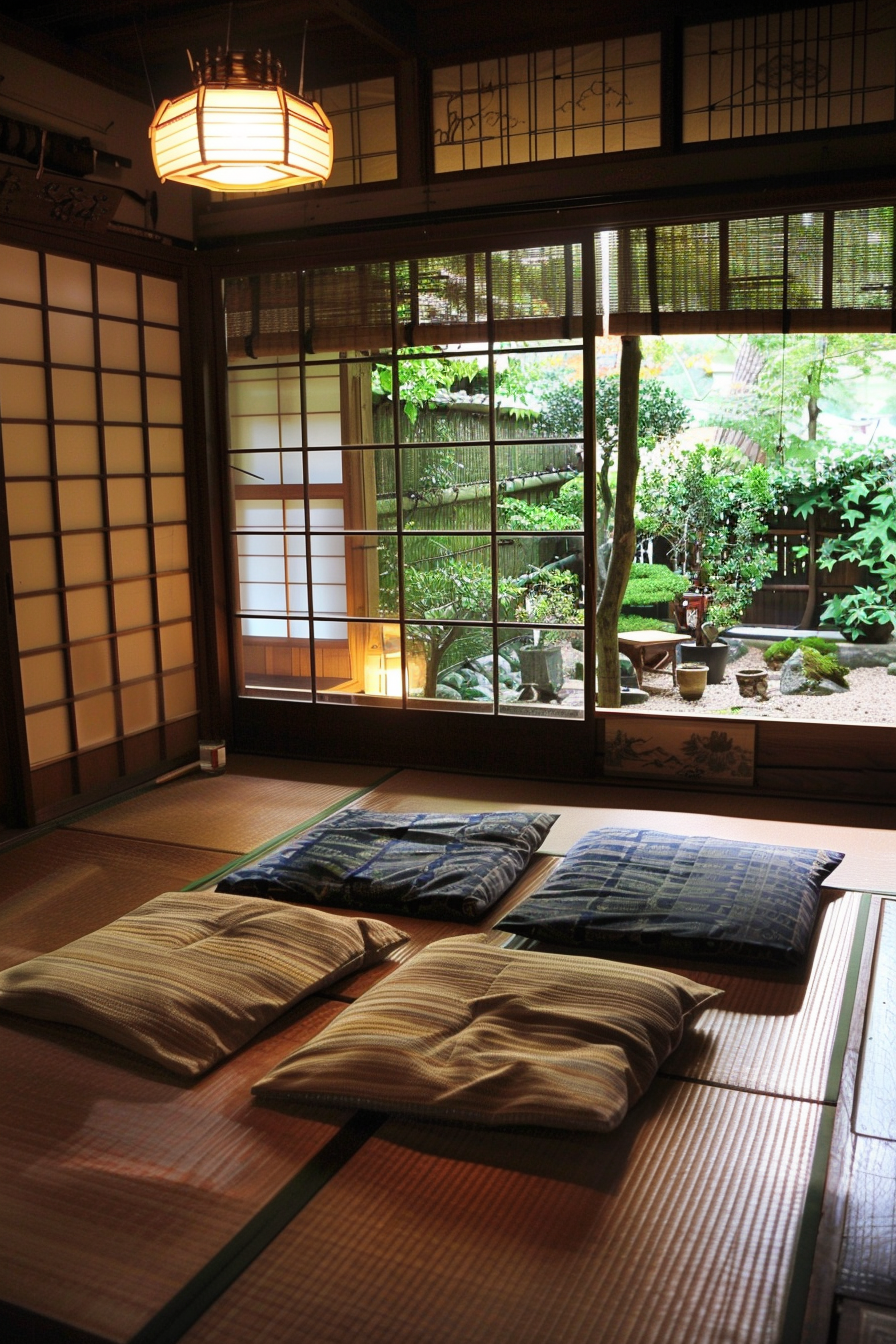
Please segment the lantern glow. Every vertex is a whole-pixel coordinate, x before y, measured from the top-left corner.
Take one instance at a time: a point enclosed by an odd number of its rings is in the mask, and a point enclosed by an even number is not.
[[[325,181],[332,169],[333,153],[332,127],[321,106],[281,88],[282,68],[268,53],[219,52],[193,67],[194,89],[159,106],[149,130],[155,168],[161,181],[173,180],[225,192],[254,192]]]

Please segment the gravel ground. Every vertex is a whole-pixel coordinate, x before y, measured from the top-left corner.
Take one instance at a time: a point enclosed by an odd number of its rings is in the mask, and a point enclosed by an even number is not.
[[[885,667],[857,667],[849,670],[849,690],[841,695],[816,696],[779,694],[779,673],[769,672],[769,696],[766,702],[740,696],[734,672],[765,668],[761,650],[751,648],[737,662],[729,662],[723,682],[707,688],[699,701],[686,701],[673,689],[670,672],[646,673],[643,688],[650,694],[650,700],[635,707],[634,713],[655,712],[690,715],[735,714],[738,718],[896,725],[896,675],[889,675]]]

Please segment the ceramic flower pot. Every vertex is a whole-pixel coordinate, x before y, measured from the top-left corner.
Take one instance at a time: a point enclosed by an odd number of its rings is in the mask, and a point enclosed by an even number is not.
[[[719,685],[724,678],[730,651],[729,645],[723,640],[718,640],[712,644],[701,645],[694,642],[684,642],[678,645],[679,671],[681,666],[688,662],[704,664],[708,666],[708,685]]]
[[[740,695],[746,698],[754,697],[763,700],[768,699],[768,673],[764,670],[753,670],[749,671],[739,671],[735,673]]]
[[[701,698],[706,688],[709,669],[707,665],[691,662],[681,664],[677,671],[677,683],[679,692],[682,698],[688,701],[695,701]]]

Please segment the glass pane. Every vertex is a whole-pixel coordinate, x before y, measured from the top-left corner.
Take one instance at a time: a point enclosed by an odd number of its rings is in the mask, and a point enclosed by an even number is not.
[[[58,584],[55,541],[49,537],[10,542],[14,590],[16,593],[56,588]]]
[[[282,461],[284,456],[298,460],[299,472],[293,472],[293,476],[297,476],[297,483],[301,483],[301,454],[282,455],[277,451],[269,452],[231,453],[228,460],[233,477],[233,484],[237,489],[240,485],[259,484],[282,484]]]
[[[89,263],[49,254],[46,256],[47,300],[50,306],[88,311],[93,311],[93,299],[91,269]]]
[[[12,481],[7,483],[6,489],[9,524],[9,530],[12,535],[53,531],[55,526],[52,491],[48,482]]]
[[[395,487],[395,455],[392,448],[372,449],[344,449],[339,454],[344,481],[347,525],[353,528],[386,531],[396,529]]]
[[[17,638],[20,651],[47,647],[60,644],[62,640],[62,630],[59,601],[56,595],[16,599],[15,603]]]
[[[156,580],[158,598],[159,618],[162,622],[191,616],[192,610],[189,574],[173,574],[160,577]]]
[[[101,486],[98,480],[88,479],[86,480],[62,480],[58,483],[60,526],[63,531],[102,527],[104,523]]]
[[[149,581],[144,579],[135,582],[119,583],[114,584],[114,600],[116,629],[125,630],[152,624],[154,620],[151,585]]]
[[[491,682],[475,665],[475,660],[491,655],[492,637],[490,628],[466,626],[461,624],[449,626],[415,622],[407,627],[407,657],[410,706],[426,702],[426,708],[455,707],[476,712],[492,712],[494,702]]]
[[[498,627],[499,652],[498,675],[500,712],[566,718],[583,718],[584,695],[583,630],[575,627],[514,629]]]
[[[184,472],[184,429],[164,429],[154,424],[149,431],[149,459],[150,469],[154,472]]]
[[[157,681],[153,680],[122,688],[120,693],[123,730],[126,735],[137,733],[156,726],[160,722]]]
[[[233,417],[230,422],[230,447],[235,452],[245,451],[277,449],[281,446],[281,424],[277,416]],[[283,417],[284,434],[283,443],[289,446],[301,446],[301,426],[297,427],[296,436],[290,439],[285,432],[289,417]]]
[[[126,426],[106,426],[104,432],[106,466],[108,473],[116,474],[144,473],[143,432],[141,428]]]
[[[147,574],[150,570],[149,533],[145,529],[129,529],[111,533],[112,570],[114,578],[133,577]]]
[[[4,424],[0,430],[2,437],[3,459],[6,477],[41,475],[50,475],[48,426],[33,424]]]
[[[458,359],[419,356],[399,361],[401,408],[399,430],[401,441],[423,443],[488,441],[489,434],[488,361],[475,356]],[[374,410],[375,437],[379,442],[392,439],[392,406],[389,400],[380,403]]]
[[[53,402],[54,414],[57,419],[91,421],[97,421],[96,379],[93,372],[79,372],[71,370],[53,369],[52,374]]]
[[[146,499],[144,479],[135,477],[122,477],[107,480],[107,488],[109,523],[113,526],[125,526],[146,522]]]
[[[348,535],[344,538],[316,537],[312,539],[312,555],[321,543],[332,542],[344,544],[344,561],[347,572],[351,601],[350,614],[361,616],[398,616],[398,554],[396,537],[389,535],[369,535]]]
[[[101,377],[102,381],[104,418],[109,421],[142,422],[143,416],[140,378],[134,375],[103,373]]]
[[[100,475],[99,435],[97,426],[89,424],[83,425],[63,425],[57,424],[54,431],[57,471],[59,475]]]
[[[148,377],[146,381],[147,395],[148,420],[153,423],[172,424],[180,424],[182,420],[181,387],[180,380],[171,378],[156,378]]]
[[[79,750],[83,750],[91,746],[114,739],[117,735],[117,725],[114,693],[106,692],[75,702],[74,708],[76,729]]]
[[[72,646],[70,650],[73,690],[75,695],[113,685],[114,678],[111,645],[108,640],[90,642]]]
[[[143,630],[133,634],[120,636],[117,641],[120,679],[126,681],[153,675],[157,671],[156,658],[156,644],[154,630]]]
[[[0,369],[0,406],[2,406],[4,419],[24,419],[43,420],[47,418],[45,369],[21,364],[1,364]]]
[[[194,660],[192,629],[190,621],[172,626],[161,626],[160,633],[162,668],[166,670],[192,664]]]
[[[251,370],[256,376],[249,378],[241,372],[231,372],[229,383],[228,400],[231,417],[266,415],[275,415],[281,409],[278,394],[278,383],[275,370]],[[151,329],[147,329],[147,338]]]
[[[41,303],[41,290],[39,254],[34,251],[0,244],[0,296],[24,302],[37,304]]]
[[[338,624],[339,637],[329,637],[336,624],[315,621],[316,665],[319,697],[326,700],[351,700],[357,696],[388,698],[401,704],[403,683],[400,626],[396,624],[366,623]]]
[[[166,526],[153,528],[156,569],[160,571],[188,568],[189,560],[187,529],[183,526]]]
[[[434,537],[417,537],[406,533],[404,544],[404,561],[403,568],[405,609],[407,617],[428,620],[439,618],[449,621],[490,618],[492,613],[492,593],[491,566],[492,544],[489,538],[457,535]]]
[[[109,633],[109,620],[108,591],[104,586],[70,591],[65,595],[65,599],[70,639],[75,640],[85,639]]]
[[[163,679],[163,689],[165,717],[170,720],[196,711],[195,677],[193,670],[170,674]]]
[[[140,356],[137,324],[105,320],[100,320],[100,337],[101,365],[105,368],[140,371]]]
[[[68,709],[61,706],[56,708],[27,715],[25,719],[29,758],[32,766],[36,766],[69,753],[71,749],[71,744]]]
[[[152,481],[152,498],[153,518],[155,522],[168,522],[184,520],[187,515],[184,478],[173,476],[171,477],[155,477]]]
[[[137,304],[136,277],[133,272],[104,266],[97,266],[98,309],[100,313],[135,319],[137,318]]]
[[[179,321],[178,306],[178,292],[176,282],[145,275],[142,279],[143,291],[143,316],[145,321],[177,326]]]
[[[419,530],[437,531],[456,528],[467,531],[475,529],[489,530],[491,526],[491,496],[489,450],[487,444],[432,448],[402,449],[401,457],[404,527]]]
[[[44,344],[42,318],[39,310],[0,304],[0,358],[43,361],[44,357]]]
[[[144,327],[143,331],[146,368],[148,373],[157,373],[179,375],[181,371],[180,354],[180,337],[177,331],[154,327]]]
[[[58,650],[21,659],[21,671],[23,698],[25,708],[64,699],[67,694],[64,658]]]
[[[105,538],[103,532],[95,532],[62,537],[63,568],[65,584],[71,586],[92,583],[102,583],[108,577],[105,546]]]
[[[95,364],[94,326],[92,318],[50,311],[49,315],[50,357],[53,363],[81,365],[93,368]]]

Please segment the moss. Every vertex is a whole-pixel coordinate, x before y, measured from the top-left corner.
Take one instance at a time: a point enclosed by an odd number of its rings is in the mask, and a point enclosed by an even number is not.
[[[819,652],[816,648],[810,646],[802,648],[803,667],[806,675],[809,679],[816,682],[825,679],[844,687],[848,686],[848,672],[837,660],[835,656]]]
[[[765,651],[764,658],[767,664],[774,669],[778,668],[798,649],[810,649],[837,662],[837,644],[818,636],[807,636],[803,638],[789,638],[770,645]]]

